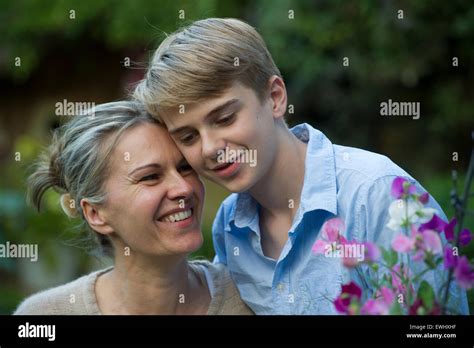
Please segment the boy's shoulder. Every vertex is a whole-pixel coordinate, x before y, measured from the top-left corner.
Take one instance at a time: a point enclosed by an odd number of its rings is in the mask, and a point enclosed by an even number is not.
[[[333,145],[335,163],[336,175],[338,178],[347,176],[354,177],[362,183],[372,183],[378,179],[385,177],[400,176],[411,178],[409,174],[396,164],[392,160],[386,156],[359,148],[337,145]]]
[[[228,196],[227,196],[221,204],[219,210],[218,214],[223,215],[226,219],[230,217],[230,216],[234,214],[237,201],[239,197],[239,193],[232,193]]]

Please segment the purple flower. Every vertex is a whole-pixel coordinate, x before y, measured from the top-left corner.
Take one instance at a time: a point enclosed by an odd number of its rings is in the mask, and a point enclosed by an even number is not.
[[[428,203],[429,199],[429,194],[428,192],[424,192],[426,193],[421,194],[418,198],[421,203],[424,204]]]
[[[404,178],[400,177],[398,177],[393,180],[391,189],[391,193],[396,199],[400,199],[403,195],[408,194],[414,194],[416,191],[416,187],[410,183]]]
[[[452,247],[448,245],[446,245],[444,251],[444,265],[446,269],[454,268],[457,266],[458,262],[458,255],[454,253],[455,249]]]
[[[454,239],[454,228],[457,223],[457,219],[455,218],[453,218],[444,228],[444,232],[447,240],[449,241],[453,241]]]
[[[474,271],[469,263],[469,261],[466,256],[459,257],[459,259],[456,267],[454,273],[456,279],[460,287],[467,289],[471,289],[474,285]]]
[[[438,232],[442,232],[448,224],[445,221],[440,218],[435,214],[434,214],[432,218],[429,222],[423,224],[419,226],[419,231],[422,232],[426,230],[434,230]]]
[[[365,246],[365,257],[367,262],[374,262],[380,259],[381,255],[381,253],[379,247],[375,244],[370,242],[366,242],[362,244]]]
[[[337,311],[341,313],[353,314],[349,308],[351,303],[352,299],[360,300],[362,295],[362,291],[360,287],[354,282],[350,282],[350,283],[342,286],[342,290],[339,296],[334,302]]]
[[[471,232],[467,229],[463,229],[460,234],[459,237],[459,241],[462,246],[465,246],[469,244],[472,238],[472,236]]]

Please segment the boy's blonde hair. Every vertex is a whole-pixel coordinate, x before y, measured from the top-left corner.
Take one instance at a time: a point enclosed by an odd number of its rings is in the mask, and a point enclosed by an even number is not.
[[[273,60],[262,38],[253,27],[240,20],[228,18],[209,18],[203,20],[199,20],[167,37],[158,48],[154,54],[145,78],[137,86],[134,93],[134,97],[144,103],[149,112],[155,116],[159,116],[160,110],[218,97],[236,81],[254,90],[261,102],[266,94],[269,78],[274,75],[281,76],[280,72]]]

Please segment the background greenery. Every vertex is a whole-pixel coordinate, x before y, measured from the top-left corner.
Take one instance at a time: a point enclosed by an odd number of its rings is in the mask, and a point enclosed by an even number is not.
[[[48,140],[50,131],[62,121],[54,113],[54,104],[61,100],[102,102],[121,99],[142,75],[149,57],[167,32],[171,32],[195,19],[210,17],[234,17],[246,20],[260,31],[283,74],[288,88],[289,100],[296,111],[287,118],[291,125],[306,121],[325,132],[334,143],[364,148],[387,155],[421,182],[435,197],[450,217],[453,212],[450,206],[451,170],[465,172],[471,148],[470,134],[474,127],[473,114],[474,3],[460,0],[446,1],[284,1],[280,0],[240,1],[199,0],[195,1],[100,0],[66,1],[1,0],[0,5],[0,82],[2,86],[0,124],[0,242],[37,243],[40,247],[40,261],[32,263],[27,260],[0,259],[0,313],[11,313],[21,299],[32,292],[69,281],[91,269],[104,266],[104,262],[87,256],[83,249],[73,246],[77,230],[74,223],[61,214],[56,193],[48,193],[44,213],[37,214],[25,204],[25,180],[31,163]],[[207,199],[203,227],[206,243],[197,255],[212,258],[211,224],[220,203],[227,193],[207,182]],[[421,102],[421,117],[418,121],[405,117],[386,118],[379,115],[379,104],[386,99]],[[473,231],[474,221],[470,216],[465,225]],[[351,59],[348,67],[342,66],[343,56]],[[133,63],[131,67],[123,66],[127,56]],[[452,66],[453,56],[458,58],[460,66]],[[21,57],[21,66],[15,66],[15,57]],[[21,153],[21,161],[15,161],[16,152]],[[404,18],[396,18],[401,8]],[[289,10],[294,11],[294,19],[289,18]],[[182,9],[186,19],[178,18]],[[453,152],[458,154],[457,161],[453,160]],[[467,250],[472,259],[474,250]],[[76,18],[70,19],[72,9]],[[474,306],[470,296],[471,312]]]

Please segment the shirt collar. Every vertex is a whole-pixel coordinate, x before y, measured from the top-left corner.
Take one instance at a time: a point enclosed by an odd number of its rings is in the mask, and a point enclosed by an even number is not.
[[[307,212],[321,209],[337,215],[337,198],[335,162],[333,146],[329,139],[320,131],[305,123],[292,127],[290,130],[298,139],[308,144],[306,153],[304,181],[299,208],[294,221],[299,221],[303,216]],[[249,227],[255,231],[259,231],[258,205],[248,192],[238,193],[235,208],[232,212],[230,218],[230,222],[234,221],[235,226],[239,228]]]

